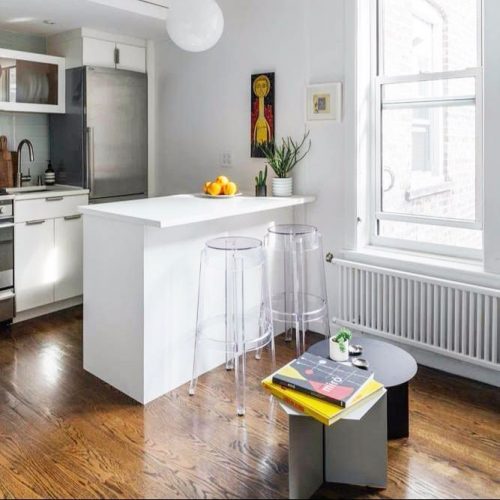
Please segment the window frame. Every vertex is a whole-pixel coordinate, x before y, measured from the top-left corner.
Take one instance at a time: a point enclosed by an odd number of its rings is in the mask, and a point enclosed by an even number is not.
[[[420,242],[379,236],[379,222],[385,220],[483,231],[484,241],[484,167],[483,162],[484,150],[483,143],[484,139],[483,120],[484,113],[483,102],[484,89],[483,8],[483,0],[477,0],[477,39],[477,67],[459,70],[425,73],[414,75],[385,76],[380,73],[383,67],[383,26],[382,0],[375,0],[372,18],[372,45],[373,49],[372,80],[371,88],[373,105],[372,112],[374,128],[374,165],[369,176],[370,188],[370,236],[369,241],[371,245],[430,253],[435,253],[455,257],[477,259],[484,259],[484,250]],[[476,137],[476,184],[475,188],[476,220],[472,221],[440,217],[423,216],[383,212],[382,114],[385,108],[407,107],[410,103],[414,105],[475,105]],[[407,100],[382,102],[382,89],[388,84],[441,81],[459,78],[473,78],[475,82],[475,96],[466,95],[441,99],[427,98],[418,98]]]

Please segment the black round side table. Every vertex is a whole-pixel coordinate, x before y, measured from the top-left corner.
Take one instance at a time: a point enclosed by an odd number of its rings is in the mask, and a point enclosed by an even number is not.
[[[416,375],[418,367],[414,358],[404,350],[389,343],[370,338],[353,332],[352,346],[358,344],[363,346],[363,353],[360,357],[367,360],[370,365],[370,370],[374,372],[375,379],[384,385],[387,390],[388,428],[388,439],[397,439],[409,437],[409,409],[408,386],[409,381]],[[329,358],[329,349],[328,340],[324,340],[312,346],[307,352],[322,357]]]

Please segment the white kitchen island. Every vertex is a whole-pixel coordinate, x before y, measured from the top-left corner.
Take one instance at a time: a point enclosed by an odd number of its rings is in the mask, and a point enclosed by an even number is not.
[[[146,404],[189,381],[192,369],[200,255],[206,241],[216,237],[231,235],[242,235],[263,238],[269,225],[294,222],[305,222],[305,205],[314,201],[314,197],[270,198],[240,197],[229,199],[205,199],[191,194],[80,207],[84,217],[84,332],[83,345],[85,369],[142,404]],[[222,363],[221,354],[207,351],[201,362],[202,373]]]

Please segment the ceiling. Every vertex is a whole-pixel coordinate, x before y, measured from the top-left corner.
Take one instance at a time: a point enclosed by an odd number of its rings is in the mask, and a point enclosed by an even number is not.
[[[163,39],[167,37],[165,26],[167,0],[0,0],[0,29],[9,31],[42,35],[50,35],[82,27],[90,28],[107,32],[149,39]],[[47,24],[43,21],[49,21],[56,24]]]

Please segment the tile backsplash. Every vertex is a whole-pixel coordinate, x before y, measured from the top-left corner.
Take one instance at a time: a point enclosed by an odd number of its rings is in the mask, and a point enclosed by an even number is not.
[[[34,184],[36,184],[37,176],[44,174],[50,157],[49,134],[49,114],[31,113],[0,112],[0,135],[5,135],[8,140],[8,146],[10,151],[16,151],[19,143],[22,139],[28,139],[32,142],[34,151],[35,159],[33,163],[29,162],[26,147],[23,151],[23,162],[22,169],[23,173],[27,173],[29,167]]]

